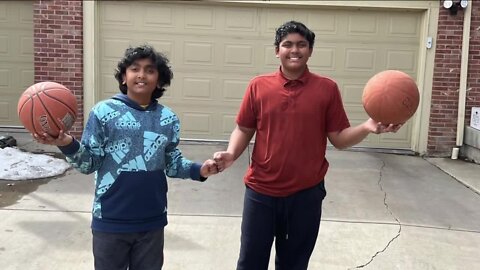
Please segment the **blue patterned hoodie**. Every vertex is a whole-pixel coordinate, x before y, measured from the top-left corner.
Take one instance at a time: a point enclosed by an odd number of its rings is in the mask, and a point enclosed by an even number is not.
[[[147,231],[163,227],[167,224],[167,186],[166,175],[173,178],[190,178],[196,180],[205,181],[200,175],[200,165],[184,158],[178,148],[180,127],[179,120],[173,111],[154,100],[147,108],[143,108],[131,100],[125,94],[118,94],[112,98],[98,103],[92,108],[80,144],[76,139],[68,146],[58,148],[67,156],[67,161],[82,173],[87,174],[95,172],[95,195],[93,205],[92,229],[107,232],[136,232]]]

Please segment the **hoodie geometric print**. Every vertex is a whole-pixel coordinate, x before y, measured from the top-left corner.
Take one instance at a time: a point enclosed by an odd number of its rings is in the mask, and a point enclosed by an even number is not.
[[[147,231],[164,227],[167,223],[167,181],[166,176],[173,178],[190,178],[196,180],[205,181],[200,175],[201,164],[195,163],[183,157],[181,152],[178,148],[180,127],[178,118],[172,110],[153,100],[147,108],[143,108],[131,100],[124,94],[117,94],[113,98],[99,102],[92,108],[80,144],[76,139],[69,146],[59,147],[73,167],[82,173],[87,174],[95,172],[95,193],[92,214],[92,229],[107,232],[136,232]]]

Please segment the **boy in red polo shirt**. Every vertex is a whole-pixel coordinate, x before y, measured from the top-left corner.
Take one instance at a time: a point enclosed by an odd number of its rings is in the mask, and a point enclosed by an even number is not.
[[[337,149],[343,149],[359,143],[370,133],[396,132],[402,125],[385,125],[370,119],[355,127],[351,127],[343,107],[340,93],[336,83],[332,80],[310,72],[306,63],[312,54],[315,34],[300,22],[291,21],[282,25],[276,30],[275,43],[275,52],[281,63],[279,70],[273,73],[258,76],[252,79],[246,91],[236,120],[237,126],[231,135],[227,151],[218,152],[213,155],[220,171],[229,167],[243,152],[256,132],[251,164],[244,178],[246,186],[241,231],[241,246],[237,270],[267,270],[272,243],[275,239],[276,255],[275,261],[276,269],[299,270],[307,269],[310,256],[314,248],[320,225],[322,201],[326,194],[323,180],[329,165],[325,157],[327,138]]]

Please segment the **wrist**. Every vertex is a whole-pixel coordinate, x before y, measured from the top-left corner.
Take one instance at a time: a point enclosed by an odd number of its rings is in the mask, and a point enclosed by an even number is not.
[[[67,138],[63,141],[67,142],[64,144],[58,146],[62,146],[61,147],[67,146],[73,143],[74,139],[74,137],[70,135],[66,134],[65,137]]]

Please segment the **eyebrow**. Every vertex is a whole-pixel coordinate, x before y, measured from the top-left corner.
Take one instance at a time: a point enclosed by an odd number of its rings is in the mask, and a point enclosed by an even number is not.
[[[155,68],[155,66],[152,62],[152,64],[148,64],[143,67],[150,68]],[[140,66],[140,64],[136,61],[134,62],[129,66]]]
[[[298,41],[296,42],[288,40],[285,40],[281,43],[285,44],[286,43],[297,44],[308,43],[308,41],[304,40]]]

